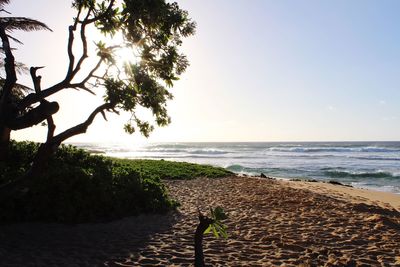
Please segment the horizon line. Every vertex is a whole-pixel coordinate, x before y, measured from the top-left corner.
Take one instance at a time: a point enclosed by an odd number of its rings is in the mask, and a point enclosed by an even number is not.
[[[330,140],[320,141],[312,141],[309,140],[305,141],[148,141],[148,143],[352,143],[350,142],[357,143],[362,143],[385,142],[400,142],[400,140],[343,140],[337,141],[339,140],[334,140],[328,141]],[[129,143],[129,141],[127,142],[119,142],[97,141],[68,141],[64,143],[66,144],[81,143]],[[132,141],[133,143],[137,141],[136,139],[136,141]],[[140,142],[142,143],[146,143],[146,141],[144,142]]]

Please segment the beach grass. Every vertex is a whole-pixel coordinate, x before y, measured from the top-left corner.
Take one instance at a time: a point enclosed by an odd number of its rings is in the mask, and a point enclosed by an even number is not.
[[[130,166],[136,170],[158,176],[162,179],[171,180],[187,180],[196,178],[200,177],[215,178],[225,177],[233,175],[233,173],[223,168],[206,165],[197,164],[184,162],[177,162],[162,160],[134,159],[121,159],[113,158],[112,160],[117,164]]]

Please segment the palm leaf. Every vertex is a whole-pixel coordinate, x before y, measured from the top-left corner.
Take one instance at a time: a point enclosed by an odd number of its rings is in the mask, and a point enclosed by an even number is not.
[[[9,3],[11,1],[9,0],[0,0],[0,8],[1,8],[5,7],[3,6]]]
[[[29,93],[33,92],[34,90],[31,88],[21,84],[18,83],[17,82],[13,88],[13,90],[17,96],[21,99]]]
[[[24,64],[20,62],[15,62],[15,69],[18,74],[24,74],[29,72],[29,71],[28,67]],[[0,55],[0,79],[2,79],[2,75],[4,74],[5,63],[3,58]]]
[[[4,49],[3,47],[0,47],[0,52],[1,54],[5,54]],[[12,50],[17,50],[14,48],[9,48]]]
[[[21,30],[26,31],[47,30],[52,31],[47,25],[39,21],[33,19],[22,17],[1,17],[0,19],[0,23],[4,26],[7,31]]]
[[[7,34],[7,37],[15,42],[19,44],[23,44],[23,43],[14,37],[10,35]]]
[[[12,101],[18,101],[25,97],[27,94],[34,91],[33,89],[24,85],[17,83],[16,83],[13,88],[12,91]],[[0,94],[1,96],[3,86],[5,82],[5,79],[0,77]]]

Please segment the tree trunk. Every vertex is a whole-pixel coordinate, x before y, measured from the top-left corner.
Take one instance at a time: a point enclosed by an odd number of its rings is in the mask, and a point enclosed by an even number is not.
[[[57,149],[60,144],[54,143],[50,143],[46,142],[41,145],[38,150],[34,159],[31,167],[26,174],[8,183],[4,184],[0,186],[0,202],[16,194],[20,193],[24,194],[29,191],[29,187],[36,177],[37,177],[46,169],[48,161]]]
[[[200,222],[197,227],[196,229],[195,236],[195,267],[203,267],[205,266],[203,250],[203,246],[202,244],[204,231],[215,221],[199,213],[199,218]]]
[[[0,161],[4,161],[7,159],[9,146],[10,138],[10,134],[11,130],[5,126],[0,126]]]
[[[27,174],[27,176],[31,179],[37,176],[43,172],[46,168],[49,160],[53,155],[56,151],[57,149],[60,145],[59,143],[55,143],[50,141],[45,143],[41,144],[36,154],[31,167]]]

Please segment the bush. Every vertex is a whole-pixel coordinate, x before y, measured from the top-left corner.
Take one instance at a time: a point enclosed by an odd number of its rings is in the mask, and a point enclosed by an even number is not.
[[[15,221],[45,221],[68,222],[72,223],[115,219],[126,216],[134,215],[145,212],[165,212],[176,206],[176,202],[169,199],[165,187],[160,181],[159,176],[142,171],[130,165],[119,163],[98,155],[91,155],[86,151],[70,146],[61,146],[54,157],[49,163],[49,168],[40,177],[35,178],[28,192],[22,195],[18,195],[0,203],[0,221],[6,222]],[[26,172],[38,145],[30,142],[12,142],[8,159],[0,170],[1,183],[18,177]]]
[[[30,164],[39,146],[37,143],[31,142],[21,142],[11,141],[10,146],[7,157],[7,161],[3,162],[0,162],[0,184],[4,184],[10,180],[14,179],[25,173],[30,166]]]

